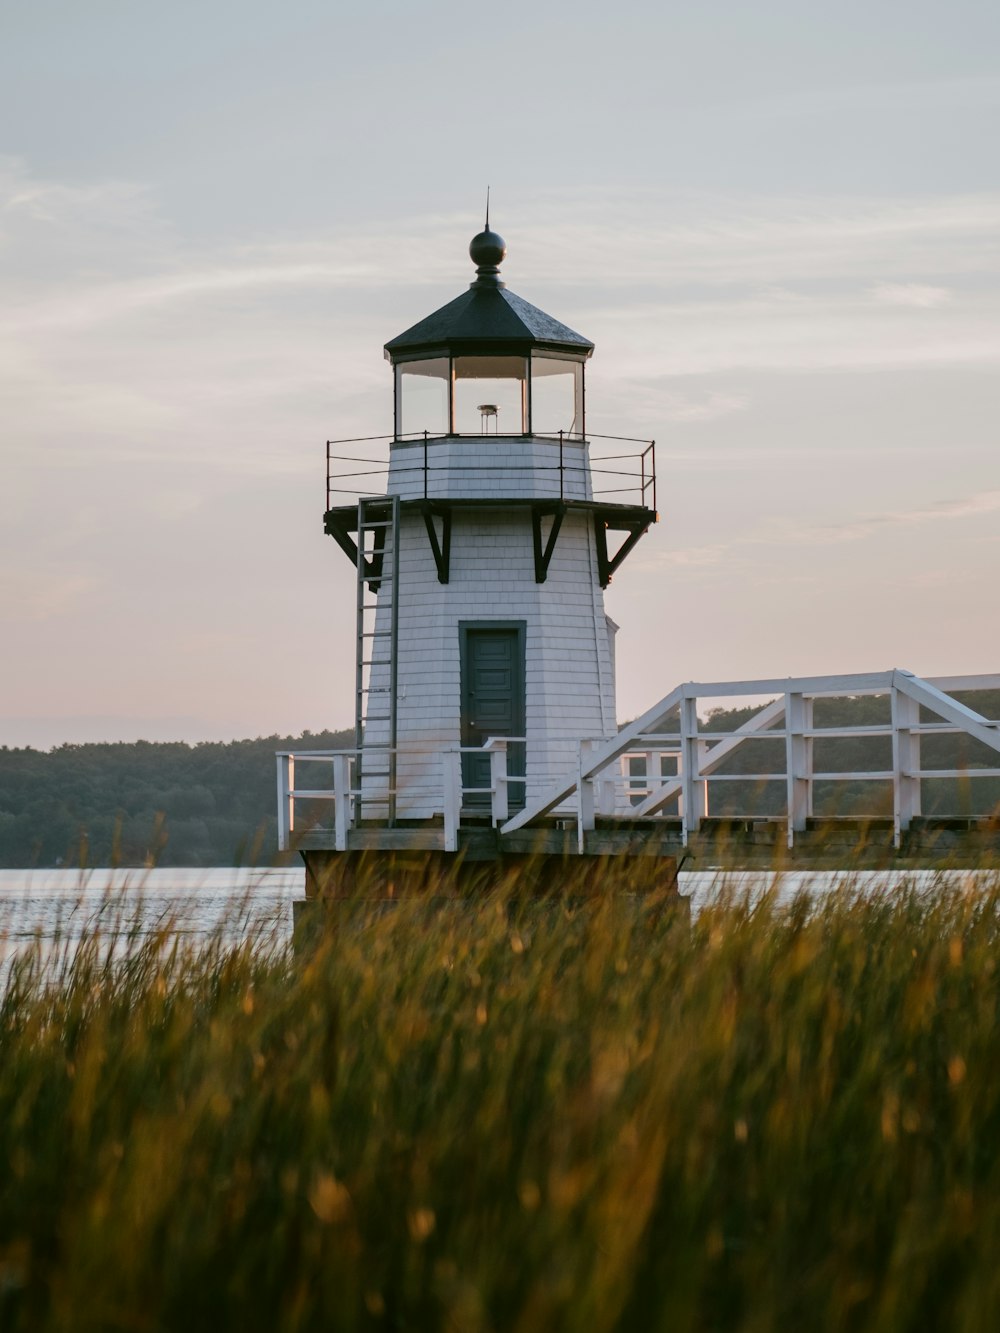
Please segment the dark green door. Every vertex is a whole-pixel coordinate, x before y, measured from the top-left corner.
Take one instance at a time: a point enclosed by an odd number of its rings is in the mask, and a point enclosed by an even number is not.
[[[524,664],[524,624],[470,624],[461,626],[462,745],[480,747],[491,736],[524,736],[525,717]],[[463,787],[489,789],[491,780],[489,755],[465,754],[462,763]],[[525,745],[517,742],[508,748],[508,774],[523,777],[525,770]],[[467,793],[463,798],[464,806],[488,808],[491,802],[488,790]],[[524,783],[511,783],[508,787],[508,803],[512,810],[524,805]]]

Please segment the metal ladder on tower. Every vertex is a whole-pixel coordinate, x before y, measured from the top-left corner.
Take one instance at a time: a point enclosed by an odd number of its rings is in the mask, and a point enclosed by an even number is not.
[[[399,496],[363,497],[358,502],[357,541],[357,641],[356,650],[355,783],[357,818],[363,819],[366,806],[378,812],[373,817],[384,818],[390,827],[395,824],[397,763],[397,678],[398,656]]]

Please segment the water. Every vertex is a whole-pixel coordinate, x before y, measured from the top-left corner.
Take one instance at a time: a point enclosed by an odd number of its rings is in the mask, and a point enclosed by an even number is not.
[[[847,891],[869,894],[901,892],[911,889],[923,894],[940,888],[954,892],[976,891],[996,881],[997,871],[924,869],[911,868],[895,870],[835,870],[811,871],[725,870],[711,869],[679,873],[679,892],[689,897],[694,914],[721,892],[746,895],[753,901],[774,888],[778,904],[788,904],[801,892],[820,897]]]
[[[111,925],[118,916],[133,936],[141,937],[162,930],[165,924],[192,943],[206,941],[220,931],[233,944],[248,935],[283,944],[292,938],[292,901],[305,895],[303,868],[180,868],[145,870],[0,870],[0,982],[14,954],[37,940],[51,949],[57,941],[76,940],[86,928]],[[777,879],[778,901],[788,901],[802,890],[821,896],[850,888],[867,892],[892,891],[912,887],[924,893],[940,886],[957,891],[974,889],[995,878],[995,872],[967,871],[903,870],[897,871],[799,871],[782,873]],[[721,889],[757,897],[776,883],[773,871],[719,871],[710,869],[680,873],[679,886],[696,912]]]
[[[293,899],[304,897],[304,869],[179,868],[144,870],[0,870],[0,975],[15,954],[37,940],[50,949],[57,941],[76,941],[85,930],[111,926],[118,919],[133,938],[153,935],[165,926],[195,945],[221,932],[233,944],[248,936],[281,943],[291,939]]]

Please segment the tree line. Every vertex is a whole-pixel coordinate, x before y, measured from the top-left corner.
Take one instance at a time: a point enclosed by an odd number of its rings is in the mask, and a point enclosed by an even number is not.
[[[0,866],[7,868],[51,867],[62,865],[112,865],[217,866],[274,863],[277,859],[275,751],[283,749],[330,749],[354,746],[354,731],[305,731],[298,737],[273,736],[225,743],[120,743],[63,745],[48,751],[0,748]]]

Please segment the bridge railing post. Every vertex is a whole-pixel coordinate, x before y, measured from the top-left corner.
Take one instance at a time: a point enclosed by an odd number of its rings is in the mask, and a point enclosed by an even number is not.
[[[921,815],[921,768],[920,733],[913,729],[919,726],[919,705],[916,700],[894,687],[891,693],[894,831],[894,844],[897,848],[901,845],[903,833],[909,829],[913,818]]]
[[[288,753],[280,753],[277,757],[278,846],[280,851],[289,850],[290,838],[294,828],[294,756]]]
[[[681,741],[681,808],[683,845],[687,846],[690,833],[697,833],[700,829],[702,820],[708,813],[707,780],[700,778],[702,756],[706,747],[704,742],[698,740],[697,697],[684,695],[680,703]]]
[[[508,742],[506,737],[490,737],[485,748],[490,754],[491,789],[491,816],[494,827],[499,827],[508,817],[509,805],[508,782]]]
[[[785,698],[787,824],[787,846],[793,847],[795,833],[805,831],[812,804],[812,756],[810,739],[802,733],[811,726],[812,702],[799,693],[786,693]]]
[[[447,750],[442,753],[443,777],[443,793],[444,851],[455,853],[458,849],[458,833],[462,802],[462,792],[461,753],[457,750]]]
[[[814,804],[815,785],[814,776],[815,769],[814,754],[814,737],[810,734],[805,741],[807,780],[807,814],[809,818],[813,818],[815,813]],[[814,700],[810,698],[803,699],[804,707],[804,720],[806,728],[811,731],[814,726]]]
[[[333,756],[332,764],[333,768],[335,839],[335,847],[337,851],[347,851],[348,831],[352,823],[351,756],[347,754],[338,754]]]
[[[596,817],[595,783],[593,778],[585,778],[584,773],[592,754],[602,742],[586,739],[579,742],[577,781],[577,816],[578,852],[583,855],[585,840],[585,832],[595,829]]]

